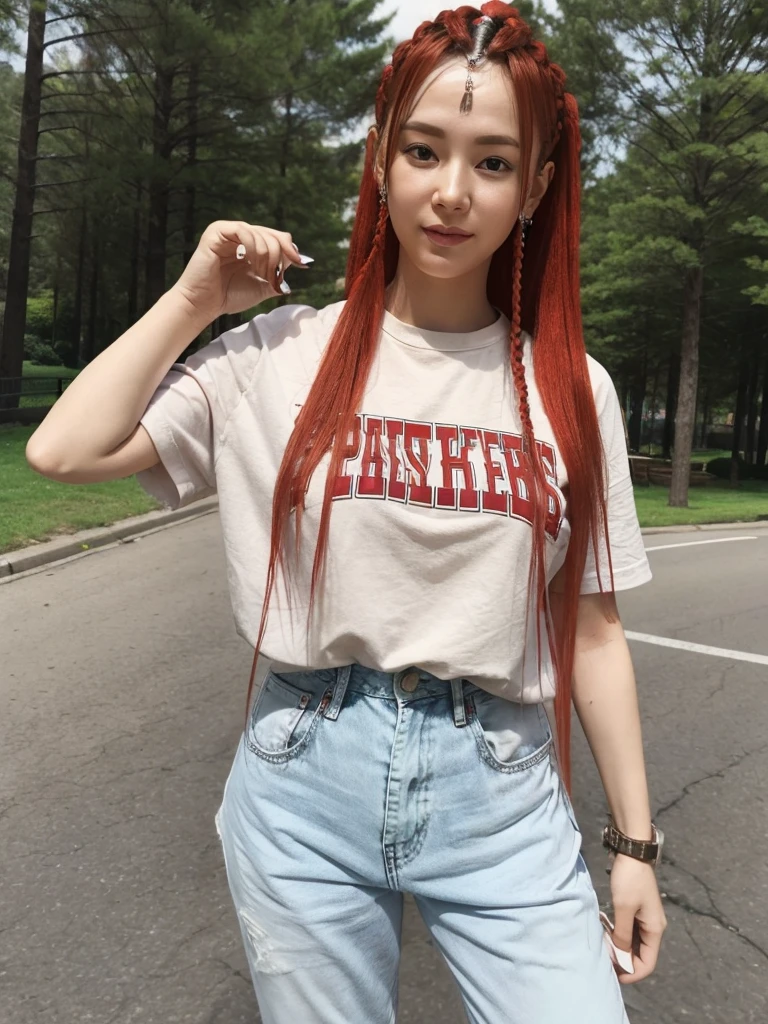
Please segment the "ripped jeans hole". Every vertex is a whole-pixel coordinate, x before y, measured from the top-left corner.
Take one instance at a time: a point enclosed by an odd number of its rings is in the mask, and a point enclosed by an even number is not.
[[[240,910],[239,914],[247,943],[252,969],[258,972],[266,974],[280,974],[288,972],[292,969],[291,965],[286,964],[276,952],[273,944],[268,934],[257,922],[252,919],[246,911]]]

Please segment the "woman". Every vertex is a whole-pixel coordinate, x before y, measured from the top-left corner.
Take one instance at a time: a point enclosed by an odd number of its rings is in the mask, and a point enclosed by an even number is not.
[[[626,1019],[620,985],[651,974],[666,924],[651,860],[659,851],[649,806],[634,676],[613,593],[651,579],[635,513],[617,395],[607,372],[584,351],[578,294],[579,136],[577,108],[563,77],[513,8],[499,2],[444,12],[397,48],[379,86],[349,257],[347,299],[320,310],[288,304],[228,332],[180,365],[175,361],[206,323],[287,291],[284,269],[308,266],[288,234],[238,221],[209,226],[181,278],[145,317],[83,370],[30,441],[27,458],[44,475],[79,483],[136,474],[146,490],[175,507],[218,490],[237,630],[256,648],[244,729],[216,821],[261,1014],[266,1024],[382,1024],[395,1020],[402,894],[410,891],[459,984],[469,1020],[486,1024],[618,1024]],[[615,942],[631,974],[610,960],[570,798],[569,727],[573,700],[594,754],[615,824],[634,846],[612,832]],[[250,697],[259,649],[271,664],[252,707]],[[558,758],[545,705],[554,697]]]

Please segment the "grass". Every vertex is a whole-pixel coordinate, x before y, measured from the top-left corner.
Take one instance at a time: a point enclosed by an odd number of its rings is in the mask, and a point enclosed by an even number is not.
[[[700,463],[706,463],[717,458],[731,458],[731,450],[717,449],[697,449],[692,451],[691,456],[691,462]],[[663,448],[659,445],[644,445],[638,454],[655,458],[662,458]]]
[[[28,361],[23,362],[23,378],[58,378],[73,379],[78,375],[78,370],[60,366],[53,367],[36,365]],[[44,395],[26,395],[20,399],[20,408],[39,408],[52,406],[58,397],[55,393]]]
[[[727,481],[716,481],[705,487],[693,487],[689,489],[689,508],[672,508],[668,506],[669,488],[656,485],[636,486],[634,490],[638,516],[641,527],[680,525],[690,525],[727,522],[749,522],[768,518],[768,481],[743,481],[737,489],[731,489]]]
[[[161,507],[142,490],[134,478],[89,485],[70,485],[48,480],[33,472],[25,461],[24,448],[35,427],[0,426],[0,553],[14,550],[35,542],[85,529],[109,525],[119,520]],[[705,488],[690,488],[689,507],[684,509],[669,508],[667,488],[653,485],[634,487],[640,525],[644,527],[746,521],[768,518],[768,482],[744,481],[737,490],[731,489],[726,481],[718,481]],[[24,375],[34,377],[57,376],[74,378],[78,371],[62,367],[41,367],[24,362]],[[730,452],[715,450],[697,450],[692,453],[692,462],[707,462],[716,457],[730,456]],[[54,404],[56,395],[37,398],[27,397],[21,403],[26,406]]]
[[[85,529],[109,525],[119,520],[161,507],[142,490],[134,478],[89,485],[70,485],[49,480],[35,473],[27,464],[24,453],[27,440],[35,427],[0,426],[0,553],[19,549],[32,543]]]

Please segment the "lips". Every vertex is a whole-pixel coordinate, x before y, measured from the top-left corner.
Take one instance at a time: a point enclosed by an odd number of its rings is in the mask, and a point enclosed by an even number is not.
[[[433,228],[422,228],[426,236],[432,243],[443,247],[447,247],[459,245],[467,241],[474,236],[453,229],[449,230]]]
[[[427,231],[444,234],[453,234],[465,237],[470,237],[471,233],[465,231],[457,227],[448,227],[441,225],[432,225],[423,229]]]

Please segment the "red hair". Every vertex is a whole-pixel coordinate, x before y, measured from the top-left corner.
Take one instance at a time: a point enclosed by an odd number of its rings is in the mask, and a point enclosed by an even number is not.
[[[571,791],[570,741],[571,687],[579,593],[590,538],[597,556],[597,538],[607,535],[603,454],[584,344],[579,295],[580,153],[581,143],[576,100],[564,90],[565,76],[513,7],[499,1],[443,12],[417,29],[412,39],[399,44],[383,73],[376,100],[377,135],[370,132],[348,258],[346,300],[286,448],[274,490],[270,558],[262,615],[246,703],[246,723],[258,656],[278,565],[287,578],[283,542],[291,513],[295,511],[296,544],[298,548],[304,499],[311,476],[324,454],[331,450],[310,587],[309,617],[324,568],[334,481],[341,472],[348,441],[377,349],[386,287],[397,269],[399,244],[378,191],[375,161],[383,153],[385,175],[392,158],[388,140],[396,137],[413,104],[419,89],[433,70],[451,56],[466,56],[474,47],[472,28],[483,14],[495,19],[496,29],[484,57],[508,69],[514,89],[521,146],[521,204],[526,195],[534,137],[539,139],[538,169],[550,158],[556,167],[553,179],[536,211],[536,223],[524,241],[520,219],[492,258],[487,281],[487,300],[511,319],[510,362],[518,398],[527,470],[534,508],[528,607],[536,609],[539,669],[541,665],[541,615],[546,623],[556,681],[555,711],[560,769],[567,789]],[[545,530],[548,496],[544,466],[534,438],[523,359],[522,330],[531,334],[535,382],[568,474],[567,515],[572,529],[564,567],[563,615],[555,630],[548,608],[545,557]]]

